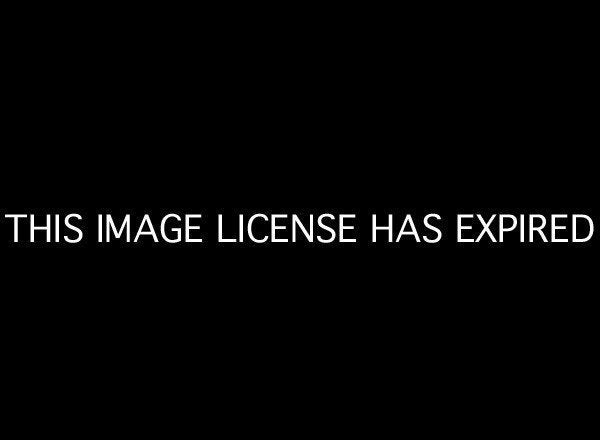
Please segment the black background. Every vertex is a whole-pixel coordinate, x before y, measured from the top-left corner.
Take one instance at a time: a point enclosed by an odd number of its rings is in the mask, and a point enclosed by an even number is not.
[[[461,246],[455,243],[453,219],[457,213],[585,213],[597,219],[593,154],[597,94],[591,30],[580,17],[549,20],[539,15],[451,11],[310,14],[237,10],[218,15],[211,11],[153,15],[120,13],[100,20],[99,12],[63,22],[29,12],[7,34],[3,63],[3,109],[2,212],[42,213],[151,212],[201,213],[209,218],[219,212],[355,212],[361,214],[361,244],[318,247],[271,246],[259,248],[178,247],[14,246],[3,240],[3,324],[11,413],[22,416],[37,408],[53,426],[82,420],[88,426],[108,427],[114,421],[133,420],[135,426],[174,430],[187,421],[203,426],[207,419],[226,429],[273,428],[281,422],[288,433],[328,420],[331,430],[401,428],[407,419],[427,430],[473,428],[481,421],[488,430],[511,429],[515,422],[532,421],[531,427],[573,428],[573,413],[582,421],[588,412],[585,398],[593,392],[593,342],[597,335],[594,275],[597,241],[586,245],[518,246]],[[440,213],[447,222],[444,241],[438,246],[371,247],[365,221],[373,213]]]

